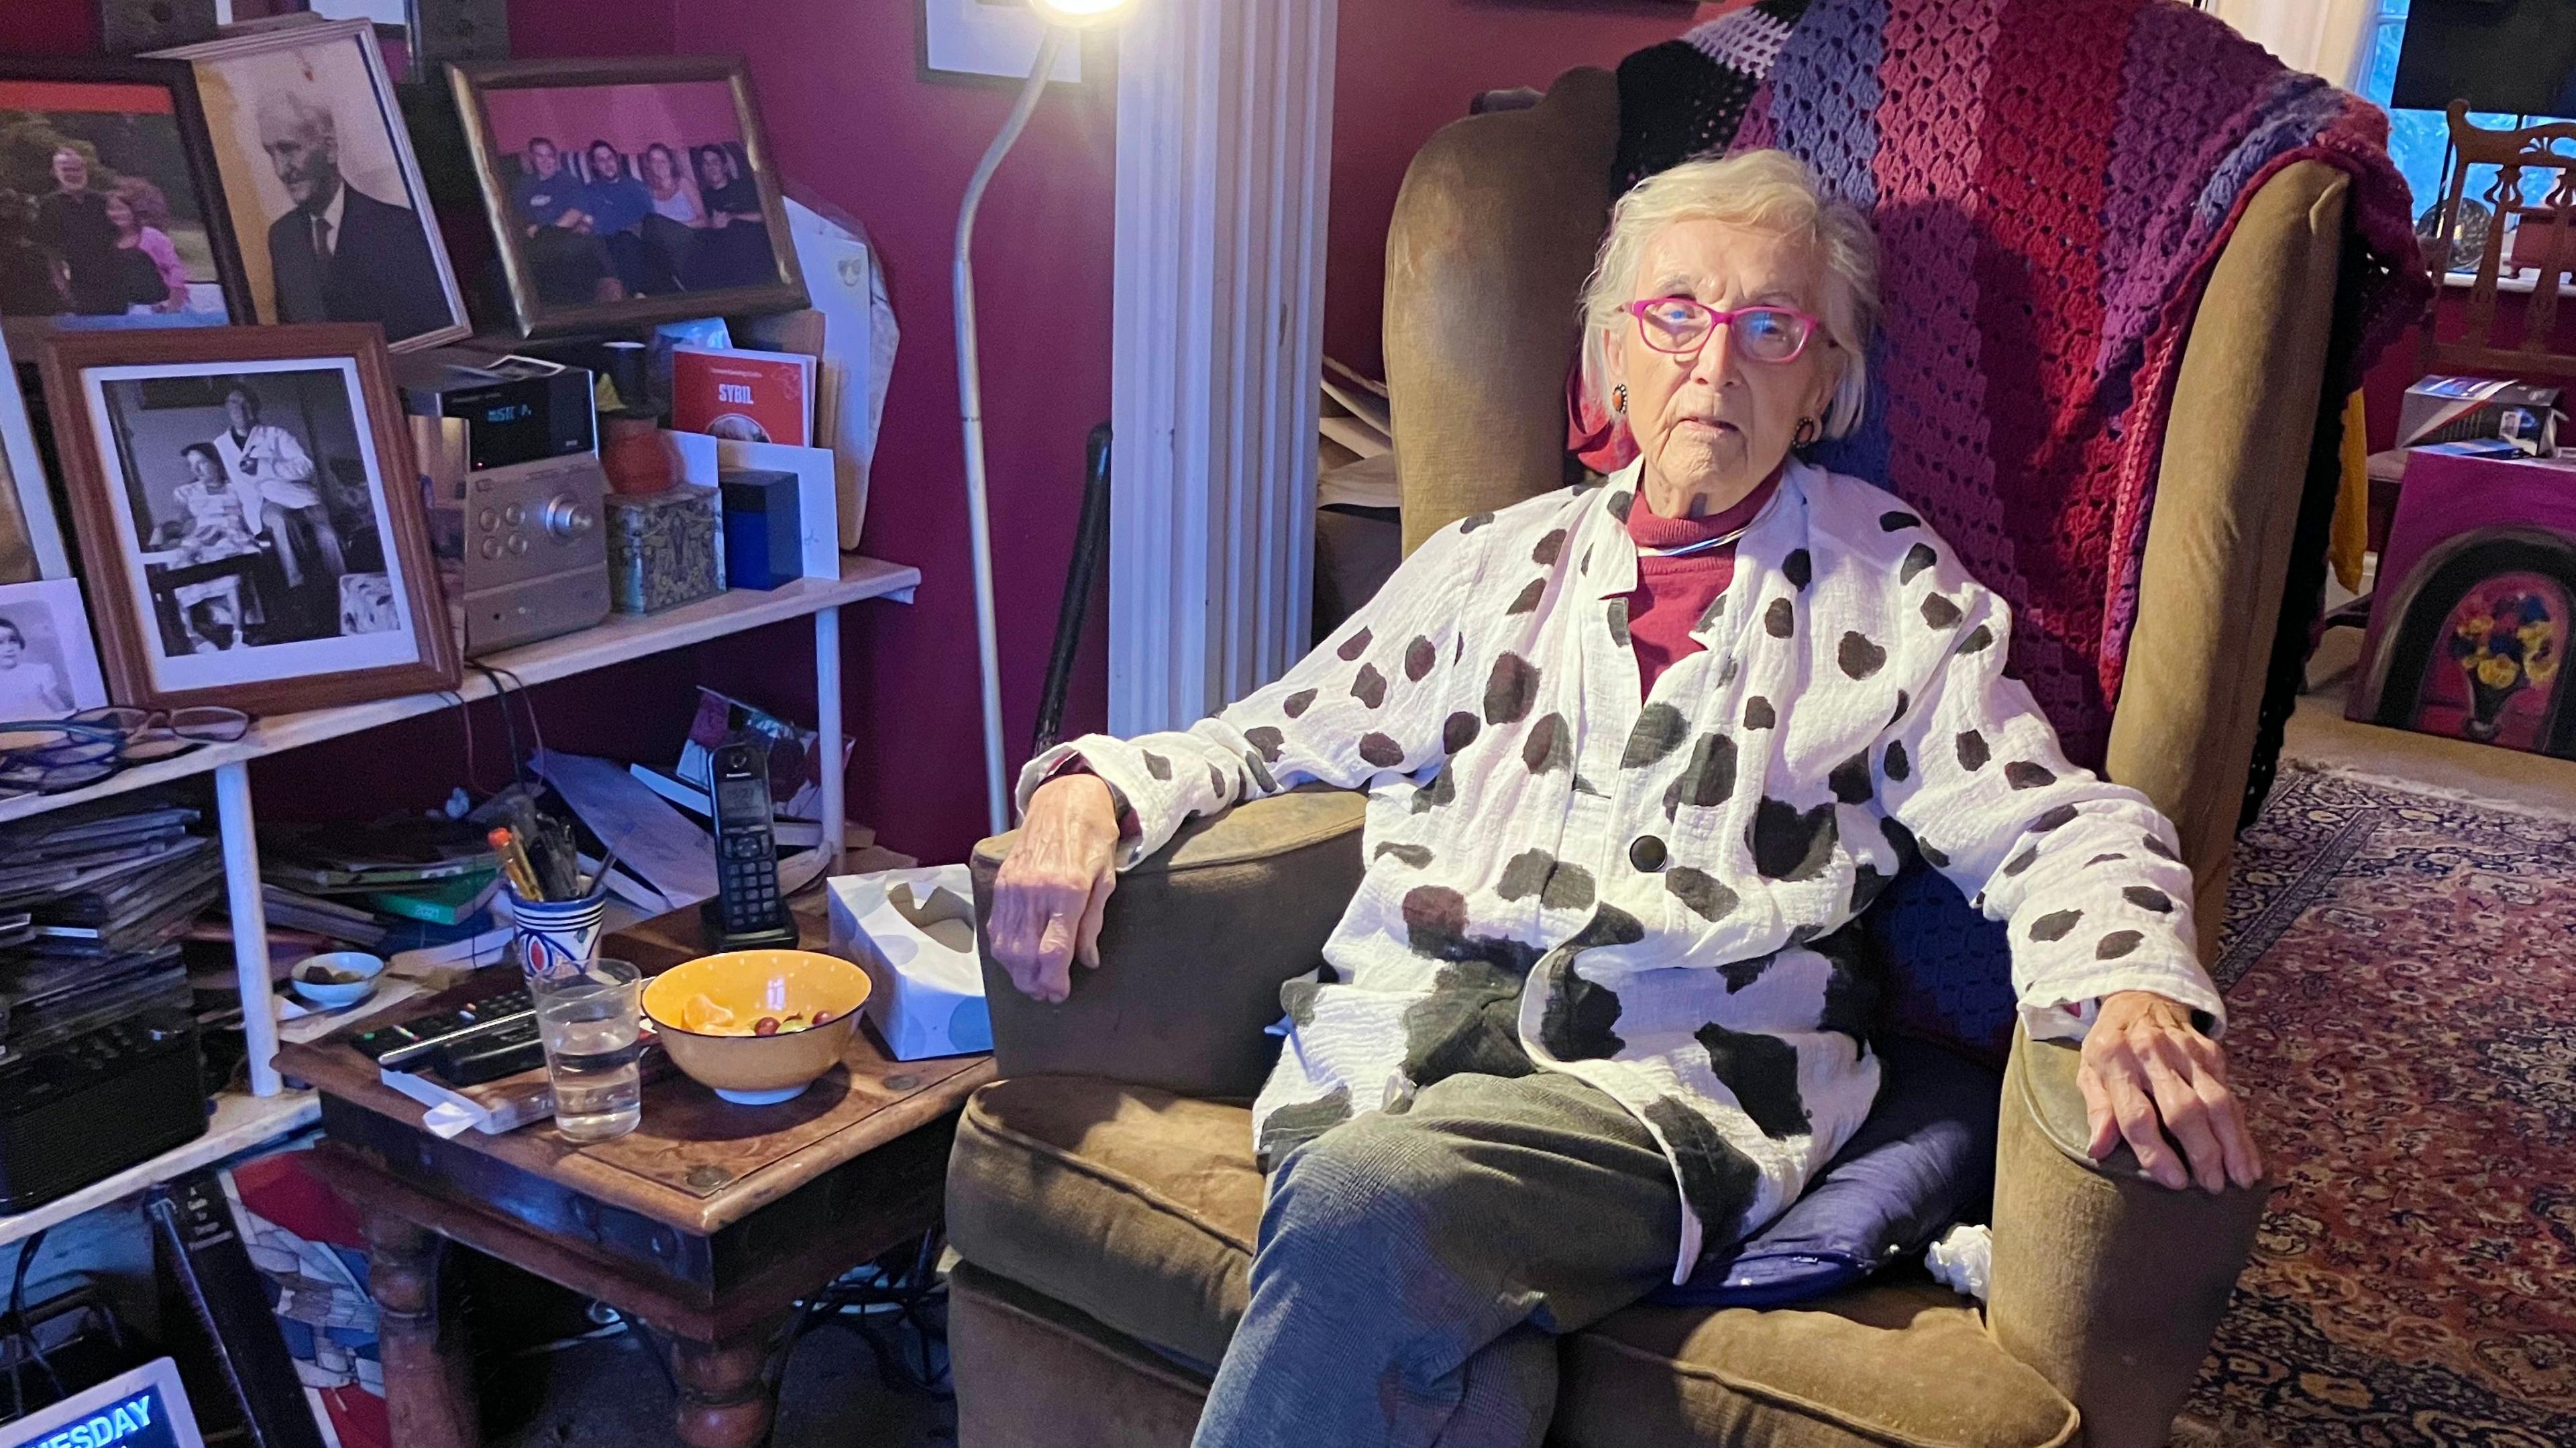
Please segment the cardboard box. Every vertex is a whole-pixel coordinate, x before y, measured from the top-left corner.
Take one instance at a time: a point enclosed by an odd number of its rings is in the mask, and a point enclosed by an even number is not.
[[[862,966],[874,985],[864,1010],[893,1057],[904,1060],[991,1050],[992,1034],[976,940],[970,867],[960,864],[835,877],[827,881],[831,951]]]
[[[2397,442],[2402,448],[2492,438],[2508,440],[2526,455],[2548,456],[2555,452],[2561,388],[2512,380],[2455,376],[2430,376],[2409,387],[2401,405]]]

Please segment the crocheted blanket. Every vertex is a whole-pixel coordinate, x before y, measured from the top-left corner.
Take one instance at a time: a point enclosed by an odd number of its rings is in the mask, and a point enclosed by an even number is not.
[[[1873,404],[1856,434],[1815,450],[1817,463],[1884,484],[1921,509],[1987,584],[2015,604],[2014,666],[2061,731],[2069,758],[2098,766],[2123,676],[2149,514],[2178,362],[2208,274],[2246,200],[2279,168],[2317,158],[2351,175],[2344,317],[2328,378],[2340,398],[2379,349],[2421,311],[2431,286],[2416,258],[2408,190],[2387,157],[2385,115],[2318,78],[2293,72],[2216,20],[2174,0],[1765,0],[1630,57],[1620,68],[1623,132],[1616,189],[1697,155],[1776,145],[1808,160],[1828,187],[1872,212],[1882,243],[1886,322],[1873,353]],[[1613,462],[1625,441],[1587,428],[1605,415],[1579,400],[1576,445],[1595,464]]]

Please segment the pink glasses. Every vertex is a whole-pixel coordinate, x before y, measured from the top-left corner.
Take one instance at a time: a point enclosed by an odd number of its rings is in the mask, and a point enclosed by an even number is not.
[[[1666,297],[1628,303],[1626,310],[1637,319],[1641,337],[1650,348],[1669,355],[1688,356],[1698,353],[1718,325],[1728,326],[1737,351],[1751,361],[1781,365],[1798,359],[1821,326],[1821,319],[1796,309],[1776,306],[1755,306],[1720,312],[1689,298]]]

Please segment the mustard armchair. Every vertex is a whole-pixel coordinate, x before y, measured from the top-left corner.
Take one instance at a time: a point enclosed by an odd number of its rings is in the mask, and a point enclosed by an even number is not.
[[[947,1210],[957,1251],[950,1326],[965,1448],[1181,1448],[1241,1310],[1262,1197],[1246,1106],[1269,1067],[1279,984],[1309,969],[1361,876],[1361,797],[1317,790],[1250,804],[1195,826],[1123,881],[1106,918],[1101,972],[1078,972],[1066,1004],[1030,1003],[987,961],[1000,1080],[968,1103],[952,1160]],[[1995,1197],[1992,1302],[1983,1310],[1919,1274],[1894,1273],[1813,1304],[1769,1310],[1636,1306],[1565,1340],[1561,1402],[1549,1442],[1568,1448],[1680,1448],[1680,1444],[2146,1446],[2165,1443],[2250,1247],[2264,1192],[2167,1192],[2145,1181],[2126,1152],[2092,1163],[2072,1048],[2017,1039],[2005,1082]],[[2329,168],[2306,162],[2281,171],[2252,200],[2210,282],[2181,370],[2107,773],[2145,792],[2176,822],[2196,875],[2205,949],[2214,943],[2310,434],[2322,379],[2347,183]],[[1618,102],[1611,75],[1580,69],[1533,109],[1472,117],[1442,130],[1412,163],[1390,234],[1386,337],[1408,545],[1457,517],[1563,485],[1563,384],[1577,344],[1573,301],[1607,221]],[[1011,838],[983,844],[973,860],[980,908]]]

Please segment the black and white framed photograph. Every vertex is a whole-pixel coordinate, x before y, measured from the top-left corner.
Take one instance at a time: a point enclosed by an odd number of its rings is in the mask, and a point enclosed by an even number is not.
[[[22,347],[51,329],[207,327],[251,321],[231,221],[211,155],[191,68],[172,60],[0,57],[0,315]]]
[[[214,703],[271,715],[456,684],[456,653],[416,497],[418,484],[384,346],[374,326],[339,324],[257,329],[216,335],[60,336],[48,343],[44,372],[78,536],[96,601],[101,650],[115,702],[153,706]]]
[[[194,66],[200,105],[242,253],[249,302],[261,323],[377,322],[395,352],[441,344],[470,332],[465,304],[432,212],[374,26],[364,19],[245,34],[160,53]]]
[[[491,63],[451,66],[451,80],[520,332],[540,336],[801,308],[808,298],[788,228],[781,187],[763,137],[743,61],[725,56]]]
[[[69,578],[0,585],[0,722],[13,723],[61,718],[109,703],[79,584]]]

